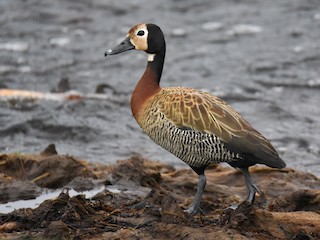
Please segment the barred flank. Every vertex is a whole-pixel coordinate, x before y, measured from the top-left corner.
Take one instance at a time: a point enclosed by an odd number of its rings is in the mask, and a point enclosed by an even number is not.
[[[224,145],[217,136],[203,132],[198,131],[191,129],[186,129],[177,127],[173,123],[166,119],[162,113],[158,112],[149,112],[142,124],[142,127],[147,135],[156,143],[176,156],[185,162],[190,166],[195,167],[203,167],[213,163],[228,162],[237,159],[241,159],[241,157],[227,150]]]

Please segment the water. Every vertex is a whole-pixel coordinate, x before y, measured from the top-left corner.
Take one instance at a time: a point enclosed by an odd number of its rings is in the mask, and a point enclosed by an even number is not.
[[[187,86],[206,90],[225,99],[270,140],[290,167],[312,172],[320,176],[319,162],[320,158],[320,20],[320,4],[318,0],[306,1],[292,0],[254,1],[248,0],[188,1],[170,0],[152,2],[145,0],[104,1],[100,0],[88,1],[11,0],[0,2],[0,87],[42,92],[46,93],[57,87],[61,78],[68,78],[71,89],[86,95],[94,93],[98,85],[107,84],[105,97],[84,99],[76,101],[36,100],[0,100],[0,152],[18,152],[29,153],[40,152],[50,143],[55,143],[59,153],[70,154],[92,161],[110,163],[138,154],[157,160],[183,166],[182,162],[153,143],[144,135],[132,117],[129,105],[130,95],[146,64],[146,54],[139,52],[131,52],[108,59],[104,59],[104,52],[124,38],[128,29],[139,22],[154,22],[161,26],[166,36],[167,46],[167,55],[162,82],[162,86]]]
[[[43,193],[36,198],[35,199],[23,200],[19,200],[6,203],[2,204],[0,204],[0,213],[3,214],[9,213],[15,210],[17,210],[23,208],[32,208],[32,209],[36,208],[42,203],[46,200],[57,198],[60,194],[62,190],[58,189],[59,190],[44,190]],[[69,196],[72,197],[81,194],[85,195],[86,198],[91,198],[97,194],[105,189],[104,185],[103,187],[95,188],[91,190],[87,191],[80,192],[76,191],[73,189],[69,189],[68,192]]]

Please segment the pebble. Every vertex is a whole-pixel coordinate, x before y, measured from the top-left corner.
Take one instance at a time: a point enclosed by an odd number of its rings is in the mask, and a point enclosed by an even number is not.
[[[69,29],[68,27],[62,27],[61,30],[61,32],[66,33],[70,30]]]
[[[22,66],[18,68],[18,71],[24,73],[32,72],[31,71],[31,67],[29,66]]]
[[[307,85],[310,87],[320,87],[320,78],[316,78],[318,79],[312,79],[308,80]]]
[[[172,36],[177,37],[183,37],[187,35],[187,31],[185,29],[181,28],[175,28],[177,29],[173,29],[171,33]]]
[[[320,20],[320,13],[319,12],[315,14],[314,17],[315,20]]]
[[[245,35],[250,35],[259,33],[263,31],[262,27],[256,25],[244,24],[237,24],[239,25],[234,25],[231,29],[227,31],[227,34],[232,36]]]
[[[74,29],[74,33],[73,31],[74,35],[78,36],[82,36],[86,34],[86,31],[82,29],[76,29],[75,31]]]
[[[0,65],[0,73],[6,73],[11,72],[15,70],[15,67],[11,66],[2,65],[1,67]]]
[[[255,65],[250,65],[248,68],[250,72],[264,72],[273,71],[277,69],[278,67],[276,63],[268,61],[263,61],[261,62],[257,62],[253,64]]]
[[[27,43],[23,42],[10,42],[6,43],[0,43],[0,50],[15,51],[20,52],[27,51],[29,49],[29,45]]]
[[[51,38],[49,41],[50,44],[54,46],[58,46],[62,47],[68,45],[70,43],[70,39],[66,37],[59,37],[57,38]]]
[[[296,53],[300,53],[305,49],[301,46],[295,46],[294,48],[293,46],[293,51]]]
[[[282,93],[284,89],[284,87],[282,86],[275,86],[277,87],[273,87],[272,90],[273,91],[278,93]]]
[[[223,24],[219,22],[207,22],[202,25],[202,29],[206,31],[214,31],[221,30],[223,28]]]
[[[295,37],[299,37],[303,35],[303,30],[301,29],[293,29],[289,32],[290,36]]]
[[[17,59],[17,63],[20,64],[25,64],[27,62],[25,58],[21,57],[18,57]]]
[[[308,152],[312,153],[316,155],[319,155],[320,153],[320,148],[319,147],[315,145],[312,145],[307,148]]]

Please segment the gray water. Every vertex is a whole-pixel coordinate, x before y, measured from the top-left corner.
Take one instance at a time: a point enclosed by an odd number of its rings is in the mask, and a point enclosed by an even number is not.
[[[1,99],[0,104],[0,152],[18,152],[29,153],[40,152],[50,143],[55,143],[59,153],[70,154],[92,161],[111,163],[137,154],[184,167],[182,162],[153,143],[144,135],[132,117],[129,103],[130,95],[146,66],[146,55],[141,52],[132,52],[105,59],[104,52],[121,41],[131,26],[141,22],[152,22],[161,26],[166,36],[167,50],[162,86],[188,86],[208,91],[219,96],[231,104],[258,130],[270,140],[288,166],[320,175],[320,1],[316,0],[216,0],[165,0],[161,1],[135,0],[90,0],[56,1],[42,0],[0,0],[0,88],[20,89],[43,92],[49,92],[56,87],[62,78],[68,78],[71,89],[86,94],[93,94],[99,85],[107,84],[103,97],[77,101],[25,100],[13,100]]]
[[[59,190],[54,190],[44,189],[42,193],[37,197],[33,199],[11,201],[7,203],[0,204],[0,213],[3,214],[9,213],[15,210],[17,210],[23,208],[31,208],[33,209],[37,207],[46,200],[57,198],[62,192],[66,192],[67,191],[69,196],[72,197],[80,194],[85,195],[86,198],[91,198],[93,197],[100,192],[107,188],[103,187],[95,188],[91,190],[80,192],[77,191],[73,189],[64,190],[58,189]]]

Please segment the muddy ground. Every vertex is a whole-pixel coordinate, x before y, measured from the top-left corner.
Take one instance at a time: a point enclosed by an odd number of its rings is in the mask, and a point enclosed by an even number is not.
[[[256,198],[255,204],[241,203],[246,195],[246,187],[241,173],[231,168],[213,166],[206,172],[208,180],[201,206],[204,214],[190,216],[183,211],[191,203],[198,179],[194,172],[188,169],[177,169],[172,166],[138,157],[119,161],[115,164],[108,166],[77,159],[73,156],[57,154],[53,145],[40,154],[4,154],[0,156],[1,203],[22,199],[34,198],[41,193],[41,189],[56,188],[62,189],[58,197],[44,201],[37,208],[22,208],[6,214],[0,214],[0,239],[7,239],[297,239],[320,239],[320,180],[313,175],[291,169],[275,170],[264,167],[255,167],[251,169],[253,179],[262,191]],[[68,189],[89,190],[102,185],[106,188],[89,199],[81,193],[70,198]],[[236,210],[227,207],[240,204]]]

